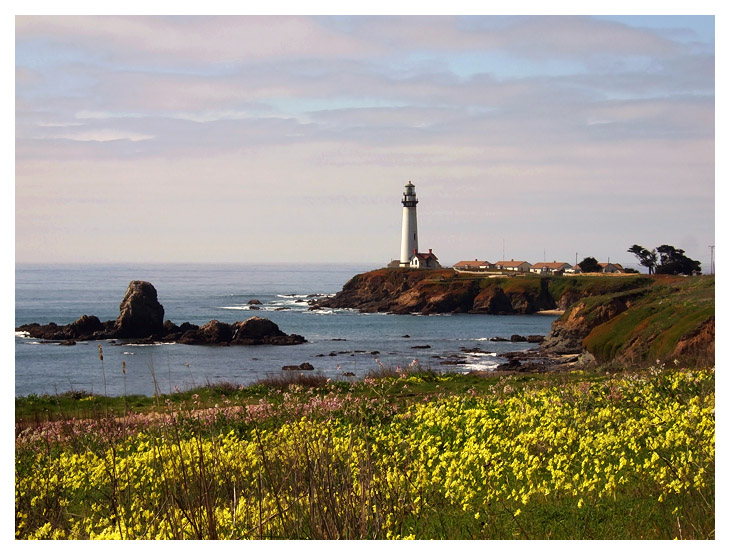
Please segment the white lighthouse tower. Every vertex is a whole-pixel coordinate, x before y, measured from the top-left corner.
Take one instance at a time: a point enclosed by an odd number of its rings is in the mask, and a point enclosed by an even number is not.
[[[402,230],[402,235],[400,261],[400,266],[409,266],[412,258],[418,251],[418,243],[417,220],[416,206],[418,202],[415,191],[415,186],[409,181],[405,188],[402,201],[403,207]]]

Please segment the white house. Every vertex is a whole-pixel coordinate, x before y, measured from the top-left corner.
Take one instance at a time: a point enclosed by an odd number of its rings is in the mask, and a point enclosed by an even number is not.
[[[572,267],[568,263],[562,262],[559,263],[555,261],[551,262],[540,262],[536,263],[530,268],[530,272],[539,274],[560,275]]]
[[[436,269],[441,268],[437,256],[433,254],[432,249],[429,249],[428,253],[422,253],[414,252],[409,263],[411,268],[428,269]]]
[[[516,261],[513,259],[509,261],[499,261],[495,263],[495,267],[499,269],[518,272],[529,272],[532,266],[529,262],[523,261]]]
[[[625,273],[624,269],[620,264],[614,263],[599,263],[602,273]]]

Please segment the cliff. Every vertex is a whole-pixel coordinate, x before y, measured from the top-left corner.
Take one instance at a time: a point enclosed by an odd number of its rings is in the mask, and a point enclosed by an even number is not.
[[[316,306],[357,309],[363,312],[416,313],[428,314],[443,313],[528,314],[542,310],[557,309],[566,311],[554,323],[540,350],[546,355],[588,354],[599,363],[615,362],[625,366],[653,364],[658,360],[664,362],[679,361],[689,364],[714,364],[715,317],[714,312],[714,276],[687,277],[647,275],[547,277],[532,275],[508,277],[488,277],[460,274],[452,270],[424,271],[405,269],[381,269],[354,276],[334,297],[316,301]]]
[[[506,276],[489,277],[461,274],[449,269],[428,271],[405,269],[380,269],[355,276],[346,283],[341,291],[331,298],[316,301],[316,306],[334,308],[353,308],[362,312],[417,313],[425,314],[446,313],[517,314],[531,314],[541,310],[564,309],[583,297],[636,289],[651,280],[646,276],[617,277],[605,276],[555,277],[543,277],[532,275],[510,277]]]
[[[693,365],[714,365],[715,339],[715,297],[714,276],[687,277],[655,276],[646,286],[631,290],[583,298],[572,305],[555,323],[541,347],[547,352],[556,354],[589,352],[598,363],[614,362],[626,366],[674,362]]]

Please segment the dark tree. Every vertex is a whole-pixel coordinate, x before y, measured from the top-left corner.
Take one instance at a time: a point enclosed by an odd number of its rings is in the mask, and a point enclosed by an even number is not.
[[[657,250],[655,249],[651,251],[645,248],[635,244],[628,251],[636,256],[639,260],[639,264],[648,268],[648,273],[652,274],[657,265]]]
[[[684,251],[669,245],[660,245],[656,250],[659,255],[659,263],[654,271],[658,274],[671,274],[675,275],[680,274],[689,275],[693,273],[701,273],[701,268],[700,263],[685,256]]]
[[[601,267],[595,258],[591,257],[585,257],[578,265],[583,273],[601,272]]]

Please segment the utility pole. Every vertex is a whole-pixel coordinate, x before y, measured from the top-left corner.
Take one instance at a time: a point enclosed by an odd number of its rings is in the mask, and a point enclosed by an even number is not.
[[[710,270],[711,275],[714,275],[714,250],[715,246],[714,245],[710,245],[712,246],[709,246],[711,253],[711,265]]]

